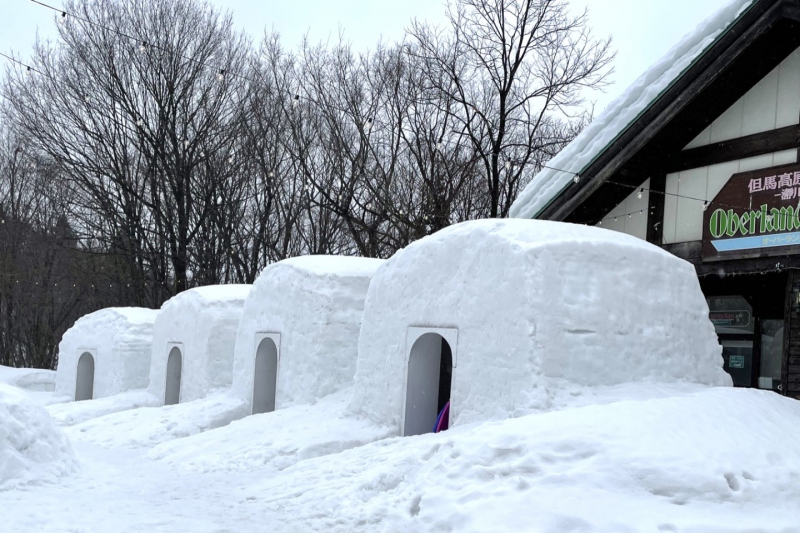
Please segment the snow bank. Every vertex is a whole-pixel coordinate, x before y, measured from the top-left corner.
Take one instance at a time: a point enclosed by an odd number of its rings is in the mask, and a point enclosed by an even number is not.
[[[46,406],[47,411],[57,424],[61,426],[70,426],[113,413],[143,407],[150,407],[160,405],[159,399],[145,390],[132,390],[104,398],[88,401],[62,403]]]
[[[103,309],[86,315],[77,320],[73,326],[65,332],[60,343],[55,392],[56,395],[66,395],[76,399],[79,361],[83,354],[89,353],[94,365],[92,398],[103,398],[133,389],[143,389],[148,387],[153,326],[157,312],[151,309],[128,307]]]
[[[721,352],[694,269],[689,263],[635,237],[593,227],[532,220],[482,220],[455,225],[414,243],[397,253],[375,274],[369,289],[361,330],[355,392],[348,411],[400,429],[403,416],[409,356],[412,350],[411,326],[447,328],[453,353],[451,425],[519,416],[551,408],[557,391],[565,383],[581,387],[610,385],[635,381],[660,382],[691,382],[710,385],[731,385],[730,377],[723,371]]]
[[[96,418],[69,427],[64,430],[69,438],[76,442],[86,442],[109,448],[119,447],[130,448],[147,448],[174,439],[178,439],[227,425],[232,421],[243,417],[246,413],[244,403],[234,399],[226,392],[218,392],[201,399],[175,405],[156,407],[147,407],[119,412]]]
[[[310,402],[352,385],[358,351],[358,338],[362,312],[370,280],[383,260],[332,256],[302,256],[281,261],[266,268],[255,282],[246,302],[236,341],[233,392],[252,406],[254,387],[254,371],[256,354],[264,333],[278,334],[278,357],[276,407],[281,408]]]
[[[703,22],[691,33],[687,35],[615,100],[566,147],[547,163],[547,168],[543,168],[528,184],[511,207],[510,216],[518,218],[533,218],[569,185],[576,174],[581,174],[590,164],[673,84],[743,14],[753,5],[754,0],[731,0],[728,4]]]
[[[457,531],[461,532],[532,531],[542,532],[645,531],[722,533],[758,531],[781,532],[796,531],[800,513],[800,448],[793,444],[800,441],[800,403],[769,392],[725,387],[653,399],[637,399],[531,415],[410,438],[386,440],[331,456],[304,461],[276,475],[265,476],[259,486],[243,486],[230,497],[253,502],[264,501],[265,508],[279,511],[280,519],[270,521],[275,531]],[[662,386],[639,387],[647,393]]]
[[[0,491],[5,490],[24,484],[49,480],[55,477],[73,472],[77,465],[70,443],[52,421],[43,407],[39,406],[24,392],[17,388],[4,384],[0,384]]]
[[[51,392],[55,390],[56,372],[54,371],[45,369],[23,368],[17,368],[0,365],[0,383],[4,383],[24,389],[28,391],[45,392]]]
[[[311,405],[297,405],[266,414],[259,414],[234,422],[227,426],[183,439],[162,444],[152,449],[148,455],[152,458],[162,460],[171,466],[194,472],[228,471],[233,472],[247,472],[259,469],[276,472],[307,459],[333,454],[392,436],[393,429],[379,427],[366,420],[342,416],[352,391],[352,387],[330,395]]]
[[[251,285],[221,285],[195,288],[181,293],[164,303],[156,318],[153,336],[149,392],[164,402],[166,390],[168,357],[174,346],[179,349],[181,366],[177,378],[180,402],[184,402],[204,397],[212,390],[230,387],[232,380],[233,355],[237,329],[245,300],[250,290]]]

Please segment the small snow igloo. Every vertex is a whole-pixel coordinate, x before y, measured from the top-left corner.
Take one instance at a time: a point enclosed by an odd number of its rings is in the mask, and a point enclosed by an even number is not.
[[[360,338],[355,390],[347,411],[381,424],[397,426],[399,434],[412,435],[434,431],[448,407],[450,426],[513,417],[547,409],[558,387],[613,385],[632,381],[691,382],[712,385],[731,385],[730,377],[723,371],[721,352],[693,266],[641,239],[596,227],[532,220],[481,220],[458,224],[422,239],[397,252],[373,277],[365,305]]]
[[[269,265],[258,277],[246,302],[236,344],[233,391],[250,403],[252,413],[270,412],[277,408],[314,401],[352,384],[358,353],[358,338],[364,303],[371,278],[383,260],[337,256],[300,256]]]
[[[233,356],[237,330],[245,301],[252,285],[231,284],[199,287],[182,292],[165,302],[157,315],[153,336],[149,391],[167,405],[199,399],[216,389],[229,388],[232,382]]]
[[[149,380],[151,350],[154,324],[158,311],[142,308],[123,307],[103,309],[86,315],[77,320],[73,326],[65,332],[60,343],[54,395],[72,396],[76,401],[110,396],[130,390],[147,388]]]

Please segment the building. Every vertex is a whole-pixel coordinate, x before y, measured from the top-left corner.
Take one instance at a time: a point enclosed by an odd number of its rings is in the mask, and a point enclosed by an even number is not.
[[[621,96],[531,181],[512,208],[512,216],[596,225],[633,235],[658,245],[695,266],[723,351],[725,366],[736,386],[770,389],[800,400],[800,205],[800,0],[735,0],[689,34]]]

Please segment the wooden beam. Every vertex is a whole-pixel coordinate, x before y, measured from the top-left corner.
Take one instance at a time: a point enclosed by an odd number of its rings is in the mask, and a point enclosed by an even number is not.
[[[647,214],[647,233],[646,238],[648,242],[658,245],[662,244],[663,236],[664,212],[665,195],[666,173],[661,173],[650,178],[650,189]]]
[[[773,130],[754,134],[734,139],[718,142],[710,145],[684,150],[675,155],[667,164],[667,173],[677,172],[746,158],[800,147],[800,125],[793,125]]]

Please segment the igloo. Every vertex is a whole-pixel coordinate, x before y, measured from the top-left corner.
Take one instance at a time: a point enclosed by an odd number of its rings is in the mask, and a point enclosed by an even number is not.
[[[156,317],[153,336],[149,391],[166,405],[174,404],[202,398],[213,390],[230,388],[232,381],[233,356],[237,330],[245,300],[252,286],[231,284],[200,287],[181,292],[164,303]]]
[[[358,339],[362,312],[370,280],[383,260],[336,256],[302,256],[281,261],[266,268],[256,281],[245,304],[236,342],[233,392],[248,403],[252,413],[270,412],[276,408],[312,402],[352,384],[358,352]]]
[[[723,371],[721,352],[694,269],[690,264],[638,238],[594,227],[532,220],[483,220],[458,224],[416,242],[394,255],[373,277],[364,309],[354,393],[347,411],[396,428],[403,435],[432,432],[445,405],[450,408],[450,426],[517,416],[548,409],[557,391],[569,387],[590,387],[635,382],[688,382],[712,385],[731,385],[730,377]]]
[[[59,354],[54,395],[72,396],[77,401],[110,396],[131,390],[147,388],[149,381],[150,363],[153,329],[157,311],[143,308],[122,307],[103,309],[86,315],[77,320],[74,325],[65,332],[59,345]]]

